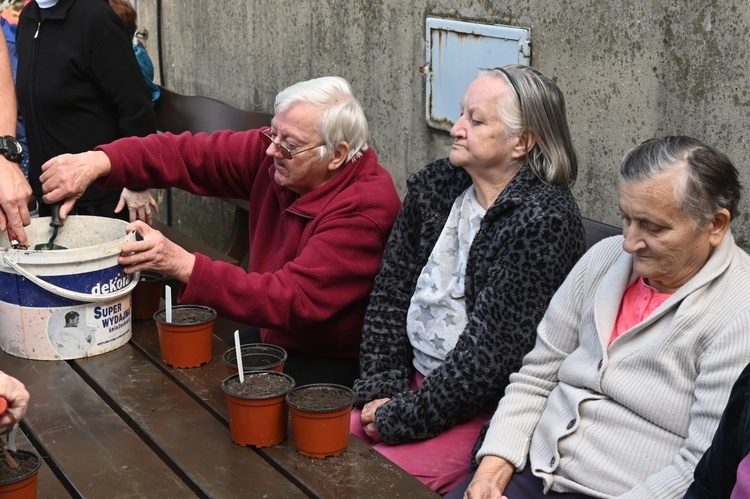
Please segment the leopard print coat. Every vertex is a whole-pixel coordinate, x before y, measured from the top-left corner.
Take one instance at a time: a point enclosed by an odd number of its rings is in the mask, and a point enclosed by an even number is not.
[[[392,399],[376,410],[376,425],[383,441],[392,444],[431,438],[484,410],[493,410],[504,391],[510,374],[520,367],[522,358],[534,345],[536,328],[553,294],[585,249],[585,237],[580,212],[569,189],[546,184],[537,179],[529,167],[524,166],[488,210],[472,243],[466,268],[465,294],[468,322],[455,347],[440,367],[427,376],[418,392],[410,391],[413,351],[406,332],[407,311],[419,276],[443,228],[455,199],[472,184],[464,169],[454,167],[446,158],[430,164],[408,180],[408,192],[389,239],[366,314],[361,346],[360,377],[354,384],[358,406],[380,397]]]

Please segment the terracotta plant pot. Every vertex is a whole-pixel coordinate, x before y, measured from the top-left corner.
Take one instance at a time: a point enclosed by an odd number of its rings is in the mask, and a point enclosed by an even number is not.
[[[10,468],[5,459],[0,456],[0,499],[36,499],[37,495],[37,477],[42,464],[41,458],[34,453],[28,451],[20,450],[16,452],[10,452],[11,454],[22,467],[15,469]]]
[[[287,352],[281,347],[274,345],[262,343],[245,344],[240,347],[243,367],[243,371],[252,371],[259,370],[283,372],[284,364],[287,358]],[[227,368],[228,375],[237,374],[238,370],[236,352],[236,348],[232,347],[223,354],[222,359]]]
[[[217,313],[212,307],[193,305],[177,305],[172,308],[172,323],[166,323],[166,309],[161,309],[152,316],[157,324],[159,340],[163,363],[176,368],[189,368],[198,367],[209,362],[211,358],[213,328]]]
[[[145,320],[151,319],[155,313],[159,310],[161,297],[163,293],[164,285],[166,277],[162,274],[149,271],[141,271],[138,284],[131,293],[132,306],[132,316],[134,319]]]
[[[332,384],[314,384],[298,387],[287,395],[287,402],[290,408],[294,438],[298,452],[306,456],[316,458],[324,458],[330,456],[337,456],[343,451],[347,449],[350,435],[350,416],[355,396],[353,390],[344,386]]]
[[[231,439],[235,443],[243,446],[266,447],[278,444],[286,439],[288,422],[288,409],[284,398],[295,386],[294,379],[283,373],[272,371],[251,371],[244,373],[244,383],[239,383],[239,374],[231,375],[222,382],[222,388],[226,395]]]

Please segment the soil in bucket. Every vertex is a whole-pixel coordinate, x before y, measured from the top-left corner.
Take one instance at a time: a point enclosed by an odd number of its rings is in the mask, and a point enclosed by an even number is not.
[[[347,387],[333,384],[314,384],[298,387],[287,395],[287,402],[290,408],[295,442],[298,452],[309,457],[318,458],[335,457],[348,448],[350,416],[354,400],[354,391]]]
[[[259,370],[263,370],[283,372],[283,368],[287,358],[287,351],[281,347],[275,345],[260,343],[242,345],[240,349],[242,359],[243,369],[247,371]],[[226,366],[229,375],[238,373],[236,348],[232,347],[225,352],[222,357],[223,362]]]
[[[238,374],[231,375],[223,381],[222,387],[226,395],[230,429],[230,436],[233,442],[243,446],[266,447],[278,444],[286,438],[288,423],[288,409],[284,398],[295,386],[294,380],[288,375],[274,371],[251,371],[244,373],[244,382],[240,382]]]
[[[218,313],[212,308],[198,305],[180,305],[172,307],[172,322],[166,323],[166,309],[156,312],[153,317],[157,324],[162,359],[164,363],[176,368],[189,368],[198,367],[209,362],[211,357],[213,326]]]
[[[28,451],[20,450],[16,452],[9,451],[12,456],[20,466],[17,468],[12,468],[5,459],[0,456],[0,499],[10,498],[17,499],[36,499],[37,495],[37,480],[38,472],[41,467],[42,461],[36,454]]]

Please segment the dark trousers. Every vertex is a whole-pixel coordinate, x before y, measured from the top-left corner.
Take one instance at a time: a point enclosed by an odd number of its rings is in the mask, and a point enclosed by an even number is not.
[[[308,355],[295,352],[287,352],[288,356],[283,371],[294,379],[296,386],[300,386],[317,383],[332,383],[352,387],[354,382],[359,376],[359,363],[357,359],[347,359],[335,357]],[[260,329],[256,327],[249,327],[240,332],[240,344],[255,343],[261,343]],[[229,345],[234,345],[233,336],[225,340]]]
[[[504,495],[510,499],[547,499],[551,498],[576,499],[591,499],[591,496],[574,493],[560,493],[551,491],[547,494],[543,493],[543,480],[533,475],[528,464],[522,473],[514,474],[504,491]],[[450,492],[444,496],[447,499],[461,499],[473,478],[474,472],[469,477]]]

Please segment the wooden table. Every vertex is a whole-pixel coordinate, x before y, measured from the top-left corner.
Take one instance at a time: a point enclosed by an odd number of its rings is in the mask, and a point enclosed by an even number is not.
[[[219,383],[228,375],[220,357],[228,346],[215,334],[211,363],[195,369],[175,369],[162,365],[155,322],[148,320],[133,322],[133,336],[130,342],[109,353],[73,361],[42,361],[22,359],[0,352],[0,369],[22,380],[31,394],[31,404],[21,427],[25,435],[19,440],[19,448],[34,450],[45,459],[39,478],[39,497],[209,497],[213,498],[236,497],[313,497],[330,498],[383,497],[394,498],[440,497],[352,435],[348,450],[339,457],[322,460],[306,458],[295,451],[291,429],[286,442],[269,448],[255,449],[234,444],[229,437],[226,402]],[[220,319],[216,325],[217,333],[227,337],[234,325]]]

